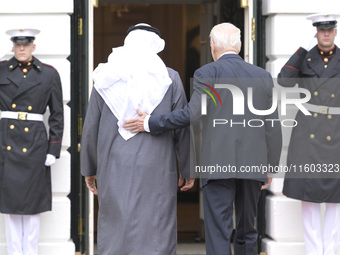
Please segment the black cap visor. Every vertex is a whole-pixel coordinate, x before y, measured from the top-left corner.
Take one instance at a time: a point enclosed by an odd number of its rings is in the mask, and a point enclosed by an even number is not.
[[[11,40],[12,42],[17,43],[30,43],[34,41],[35,39],[35,37],[21,36],[17,36],[19,37],[12,37]]]
[[[319,29],[329,28],[333,28],[337,27],[337,21],[325,21],[321,22],[317,22],[313,23],[313,26],[317,27]]]

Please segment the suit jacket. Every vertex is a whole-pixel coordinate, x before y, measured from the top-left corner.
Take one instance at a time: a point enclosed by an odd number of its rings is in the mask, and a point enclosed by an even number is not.
[[[219,179],[238,178],[265,181],[268,175],[263,170],[270,165],[272,167],[278,166],[280,157],[282,141],[281,127],[276,109],[272,114],[259,116],[252,113],[246,104],[243,115],[234,115],[233,94],[226,88],[216,88],[216,84],[230,84],[236,86],[243,94],[247,103],[248,88],[253,88],[252,103],[255,109],[262,110],[270,109],[272,105],[272,96],[273,82],[270,74],[264,70],[260,68],[245,62],[241,57],[235,54],[224,54],[216,61],[199,68],[194,75],[194,91],[189,103],[184,109],[160,116],[151,116],[149,120],[150,131],[155,134],[176,128],[180,128],[195,123],[199,120],[202,122],[202,138],[200,158],[199,164],[192,167],[193,174],[200,173],[203,178],[203,185],[207,184],[207,179]],[[207,114],[201,118],[201,95],[210,89],[207,85],[216,89],[216,95],[211,89],[210,93],[214,96],[220,95],[221,103],[208,95]],[[226,124],[213,126],[213,121],[223,119]],[[212,169],[219,169],[223,172],[211,174]],[[277,121],[269,121],[274,119]],[[223,169],[217,167],[224,167]]]

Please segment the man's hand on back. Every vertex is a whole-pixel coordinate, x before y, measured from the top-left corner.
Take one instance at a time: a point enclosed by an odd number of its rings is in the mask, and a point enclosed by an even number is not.
[[[143,112],[138,109],[137,111],[138,113],[141,117],[140,117],[133,119],[128,120],[124,123],[123,127],[127,130],[128,130],[132,133],[145,132],[144,125],[144,120],[147,115],[147,114]]]

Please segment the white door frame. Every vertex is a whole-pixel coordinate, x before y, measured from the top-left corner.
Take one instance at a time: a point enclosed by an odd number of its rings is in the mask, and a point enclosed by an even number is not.
[[[88,91],[91,91],[93,86],[92,77],[92,76],[94,53],[94,8],[98,1],[94,0],[89,0],[88,3],[88,25],[88,62]],[[87,255],[94,255],[94,194],[87,189],[88,197],[88,237],[89,243],[87,244],[88,246],[89,254]]]
[[[253,16],[254,11],[253,6],[253,0],[248,0],[248,6],[244,6],[244,60],[252,64],[254,63],[254,39],[255,39],[253,34],[254,32],[255,20]]]

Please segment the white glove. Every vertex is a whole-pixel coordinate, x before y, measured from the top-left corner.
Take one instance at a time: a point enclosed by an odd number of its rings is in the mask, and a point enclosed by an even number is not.
[[[49,166],[53,165],[56,161],[56,157],[55,156],[51,154],[48,154],[46,155],[45,166]]]
[[[317,38],[316,40],[315,35],[312,39],[308,39],[304,41],[306,42],[302,43],[301,47],[308,51],[312,49],[317,43]]]

